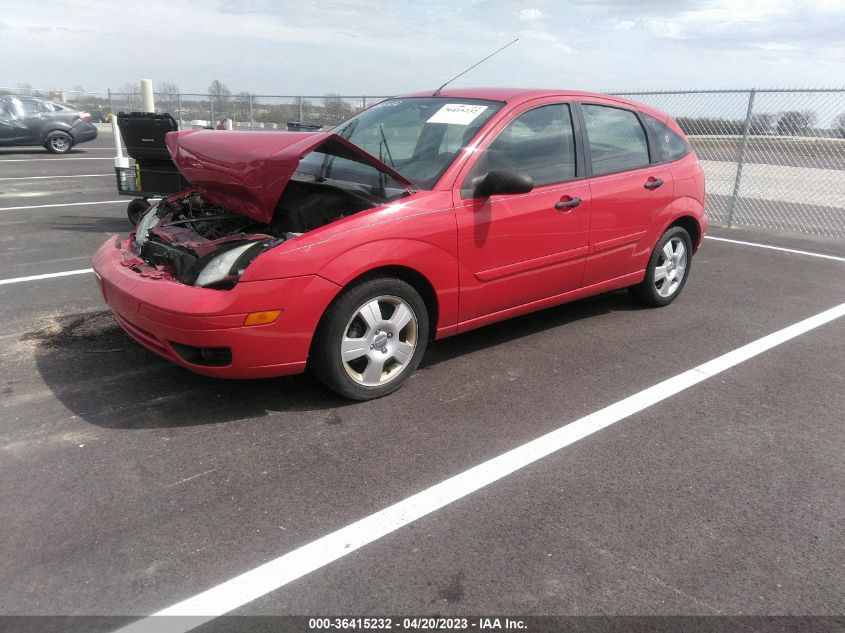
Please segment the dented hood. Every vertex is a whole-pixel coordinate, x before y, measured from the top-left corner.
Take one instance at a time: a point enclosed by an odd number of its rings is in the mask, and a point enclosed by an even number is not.
[[[203,130],[166,133],[166,145],[175,165],[193,187],[209,202],[263,223],[270,223],[281,194],[296,169],[301,158],[314,150],[372,165],[410,189],[414,186],[412,182],[378,159],[339,135],[326,132],[247,132]]]

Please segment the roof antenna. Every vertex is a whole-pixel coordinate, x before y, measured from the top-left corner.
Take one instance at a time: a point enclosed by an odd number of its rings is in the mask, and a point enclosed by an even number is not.
[[[518,37],[479,61],[454,77],[450,79],[433,92],[432,96],[438,96],[445,87],[456,79],[460,77],[503,50],[518,41]]]

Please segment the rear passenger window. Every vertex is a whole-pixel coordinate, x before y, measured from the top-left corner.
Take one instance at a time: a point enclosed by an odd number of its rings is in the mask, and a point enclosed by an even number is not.
[[[13,100],[18,103],[18,116],[33,116],[38,114],[40,110],[38,102],[30,99],[18,99]]]
[[[658,161],[667,162],[678,160],[692,151],[692,147],[685,140],[666,125],[648,115],[644,115],[645,122],[650,131],[655,142],[657,157]]]
[[[522,114],[512,121],[480,156],[464,183],[462,189],[462,197],[471,198],[475,184],[489,172],[496,170],[510,170],[531,176],[535,187],[575,179],[575,148],[571,114],[568,104],[554,104],[536,108]]]
[[[582,111],[584,116],[592,165],[592,175],[600,175],[643,167],[649,164],[648,146],[645,132],[636,115],[630,111],[614,107],[583,104]]]

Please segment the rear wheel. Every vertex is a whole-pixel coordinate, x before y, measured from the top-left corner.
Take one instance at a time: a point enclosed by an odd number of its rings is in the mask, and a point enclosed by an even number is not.
[[[310,363],[313,373],[328,387],[341,395],[354,400],[368,400],[386,395],[398,389],[417,367],[426,349],[429,328],[428,315],[425,304],[417,291],[404,281],[394,278],[378,278],[366,281],[347,290],[328,308],[315,336]]]
[[[61,131],[55,131],[48,134],[45,144],[45,148],[52,153],[59,154],[63,154],[69,152],[73,146],[73,138],[68,134]]]
[[[629,289],[636,300],[645,305],[660,307],[670,304],[680,293],[688,278],[692,261],[692,243],[688,232],[679,225],[669,228],[660,238],[650,258],[643,282]]]

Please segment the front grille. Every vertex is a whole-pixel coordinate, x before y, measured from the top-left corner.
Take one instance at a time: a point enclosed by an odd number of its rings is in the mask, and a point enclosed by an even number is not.
[[[156,266],[171,266],[176,270],[174,275],[178,280],[188,283],[199,260],[197,256],[185,250],[148,239],[142,246],[140,254],[142,259]]]

